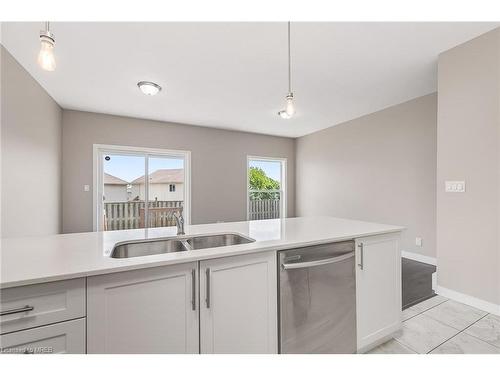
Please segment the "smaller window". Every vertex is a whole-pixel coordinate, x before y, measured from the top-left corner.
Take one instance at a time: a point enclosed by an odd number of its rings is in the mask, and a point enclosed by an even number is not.
[[[282,218],[286,217],[286,159],[247,156],[247,177],[248,187],[247,216],[248,220],[257,220]]]
[[[175,186],[174,184],[170,184],[169,187],[169,191],[171,192],[175,192]]]

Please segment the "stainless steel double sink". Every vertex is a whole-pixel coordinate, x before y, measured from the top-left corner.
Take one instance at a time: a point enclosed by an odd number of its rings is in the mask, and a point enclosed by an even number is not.
[[[111,253],[111,258],[127,258],[167,253],[187,251],[210,248],[243,244],[254,242],[256,240],[237,234],[227,233],[222,234],[206,235],[151,239],[145,240],[137,240],[120,242],[115,245]]]

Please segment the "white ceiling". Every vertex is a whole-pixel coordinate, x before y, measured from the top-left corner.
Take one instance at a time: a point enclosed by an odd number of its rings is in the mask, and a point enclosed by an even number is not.
[[[35,62],[39,48],[38,33],[43,23],[2,23],[2,43],[63,108],[98,112],[142,118],[293,137],[300,136],[436,91],[437,57],[439,53],[496,27],[499,23],[292,23],[292,61],[293,83],[297,112],[295,119],[283,120],[277,116],[287,92],[286,23],[53,23],[52,30],[56,36],[57,68],[55,72],[42,71]],[[163,86],[163,91],[155,97],[147,97],[138,90],[136,82],[149,79]]]

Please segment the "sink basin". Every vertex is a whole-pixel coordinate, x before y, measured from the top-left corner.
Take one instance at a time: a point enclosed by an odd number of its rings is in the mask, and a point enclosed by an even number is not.
[[[158,254],[186,251],[185,240],[167,239],[154,239],[156,240],[134,241],[119,243],[115,246],[111,254],[111,258],[126,258],[144,256]]]
[[[229,234],[225,234],[205,235],[176,238],[162,238],[147,240],[138,240],[123,242],[116,244],[111,253],[111,258],[126,258],[143,256],[167,253],[178,252],[218,247],[250,243],[256,241],[250,238],[236,234]]]
[[[255,241],[255,240],[236,234],[220,234],[216,235],[209,235],[197,236],[186,239],[188,243],[193,250],[209,248],[215,247],[228,246],[242,244],[250,243]]]

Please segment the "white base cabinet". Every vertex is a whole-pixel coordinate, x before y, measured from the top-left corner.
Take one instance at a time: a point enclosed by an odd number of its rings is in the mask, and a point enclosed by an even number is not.
[[[191,262],[178,265],[151,268],[91,277],[87,280],[87,353],[199,353],[198,299],[197,276],[198,262]]]
[[[55,353],[85,354],[85,277],[67,280],[8,288],[0,290],[0,353],[50,354]]]
[[[277,306],[276,259],[275,251],[262,253],[221,258],[170,266],[160,267],[89,277],[87,283],[87,353],[200,353],[277,353]]]
[[[277,296],[276,255],[274,251],[262,253],[214,259],[200,262],[200,345],[201,353],[238,353],[242,354],[265,353],[277,353]]]
[[[401,268],[400,233],[367,237],[356,240],[356,280],[357,340],[358,352],[363,352],[368,350],[391,337],[401,326],[402,317]]]
[[[275,250],[252,254],[248,254],[88,277],[86,281],[87,306],[85,318],[85,279],[77,279],[15,288],[3,290],[0,299],[2,315],[0,322],[0,352],[31,353],[259,353],[277,353],[278,340],[277,285],[277,256]],[[357,344],[358,352],[363,352],[388,339],[401,327],[401,264],[400,237],[398,233],[356,239],[356,292]]]

